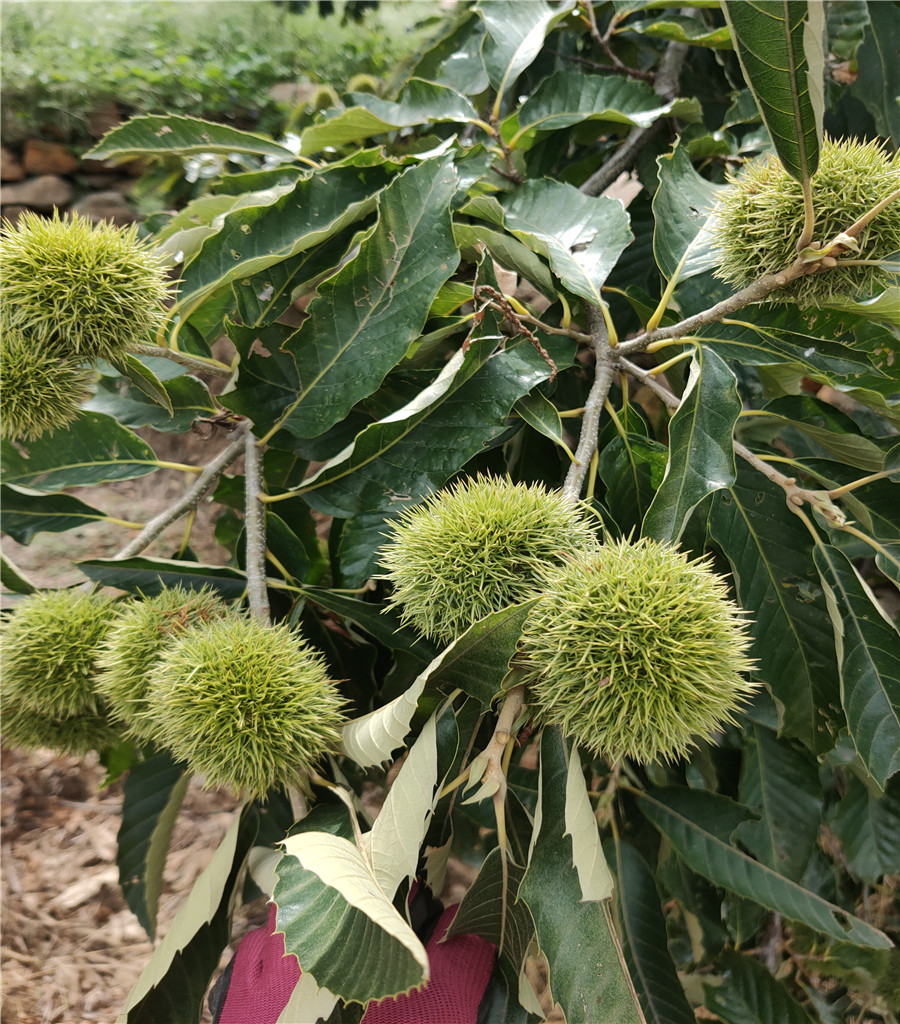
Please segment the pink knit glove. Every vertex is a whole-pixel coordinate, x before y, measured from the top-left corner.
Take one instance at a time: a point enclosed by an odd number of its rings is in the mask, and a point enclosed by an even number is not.
[[[442,914],[426,946],[431,968],[431,977],[427,986],[412,993],[370,1004],[361,1024],[476,1024],[477,1012],[493,969],[495,946],[472,934],[455,936],[440,943],[459,908],[453,905]],[[234,959],[230,981],[223,1008],[215,1024],[275,1024],[288,1001],[301,973],[295,956],[285,956],[284,934],[276,934],[276,906],[270,906],[268,924],[249,932],[241,942]]]

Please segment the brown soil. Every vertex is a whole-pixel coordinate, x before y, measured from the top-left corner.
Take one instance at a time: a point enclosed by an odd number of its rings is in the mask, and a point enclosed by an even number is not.
[[[99,789],[105,773],[94,757],[82,760],[41,751],[32,753],[2,749],[2,918],[3,1024],[113,1024],[131,988],[149,959],[154,947],[123,900],[117,882],[115,854],[122,796],[121,783]],[[203,790],[192,782],[176,826],[167,863],[159,916],[159,931],[163,935],[233,819],[236,805],[232,797]],[[253,905],[246,907],[235,927],[235,936],[241,936],[250,925],[250,917],[264,918],[265,910]]]

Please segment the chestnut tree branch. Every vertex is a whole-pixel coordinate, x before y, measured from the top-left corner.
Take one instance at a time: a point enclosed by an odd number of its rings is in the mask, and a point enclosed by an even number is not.
[[[615,181],[621,173],[631,169],[638,154],[663,128],[666,119],[662,117],[646,128],[635,127],[610,158],[582,184],[581,191],[589,195],[598,196]],[[680,72],[688,50],[688,45],[674,42],[669,44],[661,60],[653,83],[655,92],[668,102],[677,92]]]
[[[733,439],[733,451],[755,469],[784,490],[787,502],[792,511],[800,508],[807,503],[822,515],[834,528],[843,528],[846,523],[846,518],[841,511],[832,501],[827,491],[814,491],[797,486],[796,478],[785,475],[766,462],[741,443]],[[678,409],[681,403],[678,397],[661,383],[653,374],[623,357],[618,360],[619,367],[640,382],[660,398],[666,406],[674,411]]]
[[[782,271],[762,275],[759,279],[713,306],[675,324],[646,331],[635,338],[621,343],[616,351],[621,357],[645,350],[651,344],[659,340],[680,338],[693,334],[700,328],[710,323],[719,321],[746,305],[763,300],[771,293],[814,270],[814,266],[799,258]]]
[[[256,438],[250,431],[244,436],[245,458],[245,532],[246,554],[247,595],[251,616],[267,624],[271,620],[266,581],[265,507],[259,497],[263,489],[262,474],[262,453]]]
[[[585,405],[578,445],[575,452],[575,460],[569,468],[562,490],[563,497],[573,503],[578,501],[591,459],[597,448],[600,416],[615,375],[616,352],[610,345],[608,329],[601,310],[589,305],[587,309],[595,360],[595,377]]]
[[[152,543],[168,526],[175,522],[183,515],[196,509],[200,501],[216,483],[226,468],[238,459],[244,450],[244,437],[252,425],[245,419],[232,432],[236,439],[211,460],[202,470],[193,484],[182,497],[148,523],[141,532],[113,557],[120,560],[131,557],[139,553]]]

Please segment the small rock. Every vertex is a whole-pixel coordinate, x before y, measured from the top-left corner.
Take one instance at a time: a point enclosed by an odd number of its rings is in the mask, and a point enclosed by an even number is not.
[[[104,173],[84,173],[77,176],[76,181],[79,186],[85,189],[100,191],[115,189],[120,188],[120,179]],[[129,179],[125,179],[127,183],[129,189],[135,184]]]
[[[80,168],[83,173],[93,175],[114,175],[119,173],[120,168],[114,164],[106,160],[87,158],[83,158],[81,162]]]
[[[21,216],[24,212],[28,210],[28,207],[21,205],[4,205],[2,208],[2,220],[9,223],[10,226],[15,227],[18,223]]]
[[[307,82],[280,82],[272,86],[267,92],[267,96],[277,103],[293,107],[301,103],[307,103],[320,86]]]
[[[108,101],[95,109],[90,118],[89,125],[89,131],[92,137],[99,138],[111,129],[123,121],[123,116],[116,101]]]
[[[5,147],[0,147],[0,180],[5,181],[21,181],[25,176],[25,172],[21,163],[10,150]]]
[[[62,144],[38,139],[30,139],[25,142],[23,157],[23,162],[26,172],[31,175],[44,175],[48,174],[65,175],[73,173],[78,168],[78,162],[74,155]]]
[[[55,175],[46,174],[11,185],[2,187],[2,205],[12,204],[21,205],[48,212],[55,207],[65,207],[72,199],[72,187],[67,181]]]
[[[118,191],[106,190],[85,197],[73,205],[72,211],[94,222],[105,220],[120,226],[129,224],[139,219],[137,214]]]

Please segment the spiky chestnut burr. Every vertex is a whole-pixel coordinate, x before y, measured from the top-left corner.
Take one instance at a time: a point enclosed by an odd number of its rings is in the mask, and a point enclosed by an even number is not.
[[[115,361],[135,344],[148,342],[165,318],[166,275],[164,262],[151,246],[137,239],[137,225],[125,228],[103,223],[95,225],[75,214],[62,219],[56,214],[48,220],[26,211],[15,227],[4,227],[0,248],[4,290],[4,313],[6,320],[36,342],[66,358],[94,362],[100,359]]]
[[[536,595],[541,589],[546,572],[580,551],[596,549],[597,538],[580,509],[539,485],[515,484],[508,480],[480,477],[464,480],[402,514],[381,551],[381,562],[394,589],[388,603],[400,608],[402,619],[430,637],[442,641],[452,641],[481,617]]]
[[[3,633],[3,688],[12,705],[50,720],[97,715],[102,706],[95,689],[96,661],[99,645],[114,620],[115,606],[111,598],[75,590],[40,591],[23,599],[5,625]]]
[[[726,580],[712,572],[707,561],[692,561],[672,546],[644,538],[635,544],[624,540],[604,545],[601,550],[574,558],[555,573],[544,595],[525,623],[520,649],[528,702],[540,723],[559,726],[592,753],[614,761],[624,756],[643,762],[678,759],[696,744],[696,737],[710,738],[733,714],[756,688],[745,676],[753,666],[748,654],[747,622],[739,608],[728,598]]]
[[[96,374],[93,370],[69,359],[64,358],[30,339],[14,327],[3,325],[0,329],[0,379],[3,391],[3,414],[0,418],[0,434],[4,439],[31,441],[66,427],[77,417],[82,404],[89,397]]]
[[[59,753],[82,756],[91,750],[103,751],[112,748],[120,742],[120,738],[103,713],[78,715],[64,718],[49,717],[43,714],[25,709],[14,700],[9,698],[0,682],[0,719],[4,743],[9,747],[31,750],[46,748]]]
[[[122,610],[100,647],[97,662],[99,670],[96,688],[107,703],[113,720],[127,725],[129,734],[143,740],[152,740],[155,730],[153,722],[138,714],[147,710],[147,689],[149,676],[166,645],[192,625],[221,618],[228,614],[229,606],[217,595],[207,588],[192,592],[178,586],[164,589],[155,596],[132,602]]]
[[[796,244],[804,225],[804,205],[801,185],[784,170],[779,160],[772,154],[750,162],[723,193],[710,221],[713,244],[720,262],[715,274],[740,290],[764,274],[782,270],[797,258]],[[815,217],[815,245],[820,248],[846,229],[900,187],[900,154],[888,155],[877,141],[862,143],[853,139],[838,141],[825,137],[821,150],[818,169],[811,182]],[[848,252],[837,258],[837,268],[800,277],[769,295],[769,301],[791,301],[806,307],[827,304],[841,297],[877,294],[897,279],[887,269],[874,264],[841,266],[842,259],[878,261],[900,250],[900,201],[894,201],[883,210],[858,234],[859,253]]]
[[[325,753],[338,749],[344,700],[328,676],[321,655],[285,624],[270,626],[250,617],[231,616],[191,626],[167,646],[150,675],[147,710],[141,714],[157,725],[154,739],[214,786],[222,786],[251,797],[264,797],[272,786],[298,784]]]

